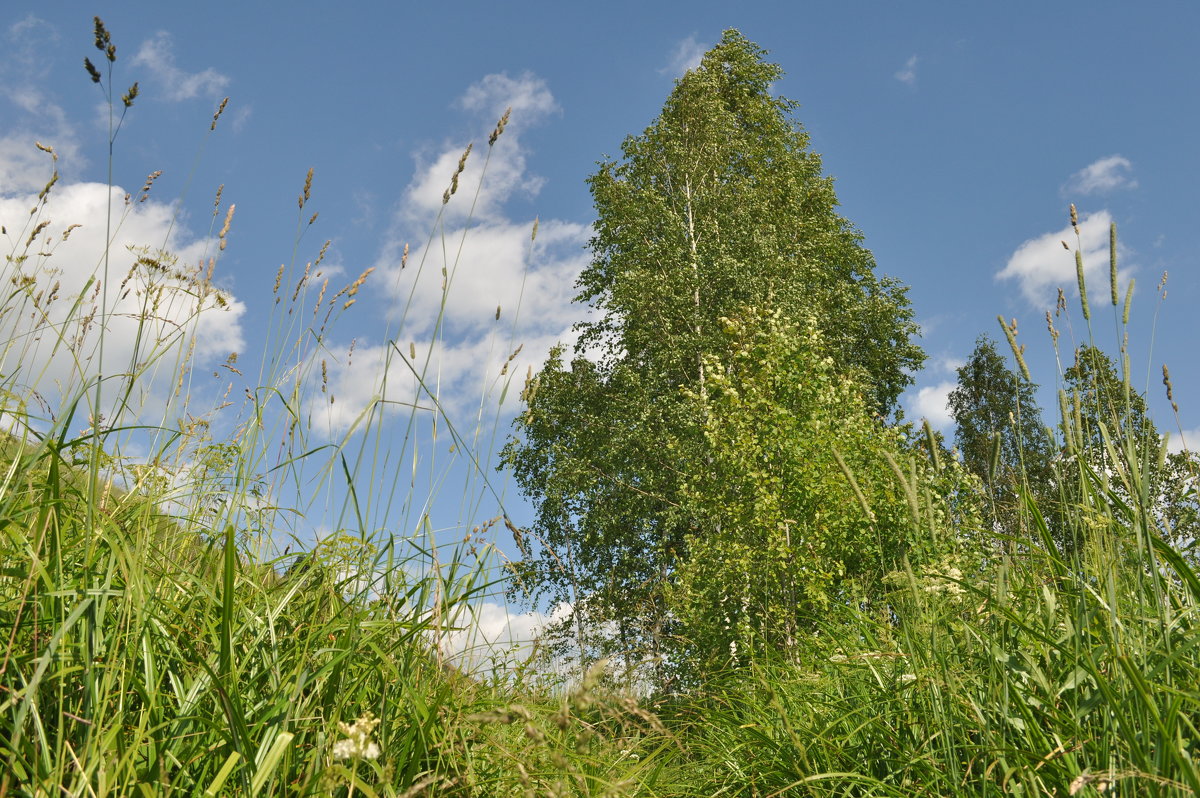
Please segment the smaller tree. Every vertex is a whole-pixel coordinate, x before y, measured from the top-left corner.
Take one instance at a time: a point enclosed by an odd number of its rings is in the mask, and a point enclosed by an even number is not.
[[[1078,457],[1090,467],[1100,481],[1130,505],[1149,508],[1160,531],[1177,547],[1191,548],[1200,533],[1200,497],[1197,493],[1198,458],[1188,452],[1166,453],[1161,436],[1150,415],[1145,397],[1130,388],[1127,368],[1120,374],[1111,358],[1096,346],[1086,345],[1076,350],[1074,363],[1064,374],[1063,406],[1067,416],[1061,424],[1068,459]],[[1070,501],[1076,505],[1083,501],[1076,481],[1065,477],[1062,481]]]
[[[1043,422],[1041,412],[1035,398],[1036,385],[1022,378],[1008,367],[990,336],[979,337],[968,361],[957,370],[958,384],[949,397],[949,407],[956,426],[955,443],[965,468],[979,478],[984,486],[995,529],[1013,535],[1026,533],[1022,508],[1022,490],[1032,495],[1044,515],[1049,516],[1056,497],[1052,472],[1052,460],[1057,448]]]

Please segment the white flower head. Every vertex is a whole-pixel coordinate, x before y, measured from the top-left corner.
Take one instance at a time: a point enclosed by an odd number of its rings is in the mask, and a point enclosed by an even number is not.
[[[339,722],[338,727],[345,738],[336,742],[333,747],[333,758],[339,760],[352,758],[369,759],[377,759],[381,753],[380,746],[370,738],[381,721],[369,712],[356,720],[354,724]]]

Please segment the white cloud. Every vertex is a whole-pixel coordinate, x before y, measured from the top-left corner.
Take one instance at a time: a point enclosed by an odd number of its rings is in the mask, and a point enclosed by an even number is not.
[[[60,169],[69,164],[77,170],[84,165],[76,132],[63,109],[39,87],[49,69],[45,53],[52,52],[59,38],[56,30],[47,23],[31,15],[7,28],[5,41],[6,57],[0,64],[0,97],[11,105],[11,109],[0,109],[0,117],[5,119],[6,133],[0,137],[0,193],[12,194],[38,191],[45,185],[52,171],[49,155],[35,149],[35,140],[54,148],[61,158]]]
[[[154,37],[143,42],[132,61],[134,65],[148,68],[163,86],[166,99],[173,101],[180,101],[202,96],[219,98],[230,82],[230,78],[210,67],[200,72],[189,73],[176,66],[171,34],[160,30]]]
[[[147,367],[133,387],[133,406],[158,406],[172,386],[174,369],[194,336],[196,364],[220,360],[243,347],[240,322],[246,307],[230,297],[222,308],[215,292],[197,296],[198,282],[167,273],[196,272],[215,249],[210,241],[189,237],[171,206],[151,201],[125,205],[125,189],[94,183],[58,183],[39,212],[29,213],[39,203],[35,194],[0,193],[0,222],[7,231],[0,244],[14,259],[4,266],[3,283],[25,282],[25,288],[10,295],[0,320],[0,371],[25,390],[35,389],[55,407],[55,397],[72,393],[95,374],[126,374],[134,363]],[[115,213],[109,266],[107,320],[102,302],[105,217],[110,201]],[[136,264],[139,247],[170,250],[176,259],[161,259],[167,270]],[[103,364],[97,347],[101,331],[104,336]],[[43,220],[49,223],[34,236],[34,230]],[[155,384],[154,375],[162,373],[162,380]],[[85,322],[94,313],[95,324]]]
[[[239,106],[235,112],[231,121],[231,126],[234,133],[240,133],[244,130],[252,115],[253,111],[252,106]]]
[[[586,257],[581,255],[521,257],[520,247],[528,241],[528,230],[485,228],[467,233],[468,246],[446,294],[446,305],[435,341],[434,336],[442,298],[440,267],[429,263],[414,282],[400,282],[395,289],[413,292],[396,348],[386,344],[357,346],[351,356],[327,357],[328,394],[315,394],[309,409],[319,427],[335,434],[346,431],[374,399],[386,398],[399,404],[386,412],[407,416],[412,405],[427,409],[434,407],[429,393],[455,421],[479,415],[489,419],[501,401],[510,410],[515,405],[529,369],[539,369],[551,347],[560,342],[570,347],[576,339],[571,329],[578,311],[570,307],[574,280]],[[577,243],[581,226],[557,222],[562,240]],[[524,292],[521,298],[522,272],[528,263]],[[407,302],[408,296],[394,298],[397,305]],[[499,304],[502,318],[494,318]],[[520,317],[514,318],[521,302]]]
[[[544,80],[527,71],[516,78],[511,78],[505,73],[490,74],[468,88],[457,104],[465,110],[482,113],[485,117],[493,121],[499,118],[507,108],[511,107],[513,115],[512,122],[516,129],[540,120],[547,115],[561,110]]]
[[[544,81],[528,72],[515,79],[503,74],[488,75],[468,88],[456,105],[474,115],[485,128],[480,131],[483,141],[476,140],[457,183],[458,189],[447,205],[443,201],[467,145],[466,141],[444,146],[435,156],[422,158],[416,174],[406,190],[399,214],[406,227],[427,232],[440,211],[444,224],[461,224],[468,219],[489,220],[501,217],[501,206],[514,195],[535,196],[545,181],[528,173],[525,149],[520,141],[522,132],[560,109]],[[513,109],[505,130],[490,150],[486,139],[507,108]],[[479,182],[486,161],[487,180]]]
[[[24,18],[9,26],[7,33],[8,44],[6,48],[5,57],[9,64],[27,74],[43,77],[48,73],[51,61],[46,56],[60,45],[60,35],[54,26],[32,14],[27,14]]]
[[[914,397],[910,394],[908,405],[913,416],[927,419],[932,427],[940,430],[944,430],[952,425],[953,421],[948,404],[949,395],[957,385],[956,381],[950,380],[937,383],[937,384],[920,388]]]
[[[709,48],[707,44],[697,41],[694,35],[690,35],[677,43],[668,60],[667,64],[658,70],[659,73],[676,77],[681,77],[688,71],[696,69],[700,64],[703,57]]]
[[[933,366],[942,373],[956,375],[958,370],[965,365],[966,361],[960,358],[943,355],[933,358]]]
[[[502,393],[507,407],[514,408],[528,368],[539,369],[552,345],[575,342],[571,330],[581,311],[572,305],[575,279],[589,259],[584,247],[591,231],[587,225],[556,219],[541,220],[535,241],[531,241],[534,219],[511,219],[504,204],[516,194],[535,195],[542,181],[530,173],[520,131],[559,108],[541,79],[526,73],[517,79],[491,74],[469,88],[457,105],[479,114],[481,138],[460,177],[458,191],[443,210],[442,198],[462,152],[458,147],[445,149],[414,177],[397,206],[371,283],[387,300],[398,349],[374,342],[358,346],[351,363],[327,361],[326,368],[335,402],[312,406],[315,421],[333,432],[344,432],[372,398],[381,396],[381,381],[386,371],[388,400],[430,405],[429,397],[421,395],[407,360],[412,345],[425,384],[452,417],[494,412]],[[486,139],[500,114],[511,105],[511,122],[492,150],[486,174],[482,170],[488,147]],[[429,242],[412,246],[405,269],[400,268],[402,247],[410,240]],[[427,237],[440,209],[443,214],[437,236]],[[519,345],[522,351],[509,363],[509,357]]]
[[[1075,243],[1075,232],[1069,226],[1026,241],[1017,248],[1003,269],[996,274],[996,280],[1017,280],[1023,293],[1029,301],[1039,306],[1048,307],[1055,301],[1055,289],[1061,287],[1070,294],[1077,294],[1077,279],[1073,245],[1070,250],[1063,249],[1063,241],[1071,245]],[[1085,276],[1088,282],[1090,300],[1108,296],[1109,230],[1113,218],[1106,209],[1081,217],[1079,225]],[[1126,281],[1124,271],[1118,276],[1123,285]]]
[[[1112,155],[1098,160],[1072,175],[1061,191],[1064,195],[1106,193],[1121,189],[1135,189],[1138,184],[1132,175],[1132,165],[1129,160],[1119,155]]]
[[[441,648],[455,665],[469,672],[480,672],[488,668],[520,663],[530,656],[539,634],[550,623],[560,621],[570,613],[568,604],[560,604],[547,613],[534,610],[515,613],[506,605],[488,601],[469,606],[463,606],[463,614],[471,617],[460,617],[454,625],[463,628],[444,634],[441,639]]]
[[[53,172],[53,166],[49,155],[36,149],[33,142],[40,141],[49,146],[53,146],[60,155],[69,158],[78,164],[78,146],[71,136],[60,137],[29,132],[20,132],[0,138],[0,186],[6,192],[37,192],[49,181]]]
[[[1182,437],[1176,434],[1172,434],[1168,441],[1168,448],[1171,453],[1182,452],[1185,448],[1192,453],[1200,453],[1200,427],[1197,428],[1182,430]]]
[[[906,60],[904,67],[894,73],[894,77],[901,82],[911,86],[915,85],[917,78],[917,66],[919,59],[916,54]]]

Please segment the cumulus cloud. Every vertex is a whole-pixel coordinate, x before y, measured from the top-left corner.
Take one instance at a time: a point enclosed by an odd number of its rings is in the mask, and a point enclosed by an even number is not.
[[[211,67],[199,72],[189,73],[177,66],[171,34],[161,30],[143,43],[133,58],[132,64],[147,68],[162,86],[166,100],[180,101],[203,96],[214,98],[220,97],[230,82],[230,78]]]
[[[570,612],[570,606],[562,603],[547,613],[534,610],[514,613],[507,605],[488,601],[464,607],[462,614],[470,617],[459,618],[455,625],[463,628],[444,635],[441,639],[441,648],[455,665],[470,672],[489,667],[502,667],[506,664],[517,664],[529,658],[540,633],[547,625],[564,619]]]
[[[698,41],[694,35],[690,35],[677,43],[670,55],[667,63],[657,71],[661,74],[680,77],[688,71],[695,69],[699,66],[704,55],[710,47],[706,44]]]
[[[467,111],[480,112],[487,118],[497,118],[508,108],[512,108],[516,129],[540,120],[546,115],[561,110],[544,80],[529,72],[525,72],[515,79],[504,73],[490,74],[468,88],[456,104]]]
[[[140,375],[133,387],[134,406],[157,405],[170,390],[175,366],[194,339],[196,364],[222,360],[243,346],[240,322],[246,307],[239,301],[211,290],[204,280],[207,259],[215,250],[211,241],[189,237],[171,206],[151,201],[126,205],[124,189],[96,183],[57,183],[40,206],[37,195],[0,190],[0,223],[6,231],[0,242],[11,259],[4,265],[3,283],[21,286],[9,298],[0,319],[0,371],[24,390],[35,390],[54,407],[56,398],[71,393],[97,374],[125,374],[136,368]],[[106,306],[104,287],[105,216],[110,202],[116,216],[110,250]],[[98,344],[104,334],[103,363]],[[165,376],[158,385],[153,378],[160,371]]]
[[[1132,165],[1129,160],[1119,155],[1112,155],[1098,160],[1072,175],[1062,189],[1063,196],[1080,194],[1085,195],[1110,192],[1121,189],[1135,189],[1138,184],[1132,173]]]
[[[952,425],[953,421],[948,404],[949,396],[958,383],[952,379],[929,386],[919,388],[914,396],[910,395],[908,406],[913,416],[927,419],[933,428],[943,430]]]
[[[919,59],[917,55],[912,55],[905,63],[901,69],[894,73],[895,79],[909,86],[914,86],[917,79],[917,66]]]
[[[1075,234],[1069,225],[1062,229],[1030,239],[1021,244],[1009,259],[1004,268],[995,275],[996,280],[1016,280],[1022,292],[1029,301],[1039,306],[1048,306],[1054,303],[1057,287],[1077,294],[1077,278],[1073,247],[1069,251],[1064,249],[1063,243],[1075,244]],[[1113,218],[1106,209],[1082,217],[1079,222],[1081,247],[1085,273],[1092,295],[1107,295],[1109,230]],[[1118,276],[1125,283],[1125,272]]]
[[[588,259],[581,247],[589,229],[576,223],[553,220],[540,224],[536,243],[530,241],[530,227],[512,222],[485,224],[470,230],[453,229],[446,239],[462,243],[461,250],[448,264],[442,257],[440,242],[412,251],[405,271],[379,277],[382,290],[391,297],[398,327],[397,344],[357,346],[352,357],[329,359],[326,367],[333,404],[321,399],[323,423],[333,432],[346,431],[368,404],[378,398],[401,403],[405,413],[412,406],[431,408],[430,392],[453,418],[495,410],[500,402],[513,407],[529,368],[537,370],[555,343],[574,344],[572,329],[579,309],[571,307],[575,278]]]
[[[479,221],[503,219],[502,205],[515,195],[535,196],[542,187],[543,179],[528,172],[526,149],[521,142],[523,131],[561,110],[544,81],[528,72],[515,79],[503,73],[488,75],[468,88],[455,105],[468,113],[482,126],[457,181],[458,188],[450,204],[442,202],[469,141],[444,145],[431,156],[420,157],[416,174],[405,191],[396,222],[407,228],[427,232],[440,212],[443,224],[461,224],[469,217]],[[490,148],[486,139],[507,108],[513,109],[503,133]],[[485,162],[488,176],[481,182]]]
[[[429,407],[431,391],[452,417],[495,410],[499,402],[514,407],[527,370],[539,368],[554,343],[573,344],[571,329],[580,312],[571,305],[575,279],[588,260],[584,246],[590,234],[589,226],[565,220],[542,219],[533,240],[534,219],[511,219],[505,204],[515,195],[535,195],[543,182],[529,170],[521,132],[559,110],[543,80],[527,73],[517,78],[491,74],[469,87],[456,105],[473,116],[480,134],[459,178],[457,192],[444,207],[443,197],[462,154],[462,147],[448,146],[419,168],[397,204],[372,281],[387,300],[395,344],[375,342],[358,346],[352,358],[326,362],[332,405],[325,399],[318,410],[320,423],[336,433],[345,431],[372,400],[386,397],[390,401]],[[510,106],[513,110],[509,125],[488,154],[487,138],[501,113]],[[406,241],[428,242],[412,245],[405,261],[402,254]],[[428,238],[440,213],[436,236]],[[413,370],[420,374],[426,387],[419,386]]]

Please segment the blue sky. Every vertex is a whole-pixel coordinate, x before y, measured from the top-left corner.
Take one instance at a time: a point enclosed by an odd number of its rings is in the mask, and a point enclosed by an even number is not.
[[[134,193],[151,171],[164,172],[123,233],[130,243],[170,244],[186,261],[214,253],[214,238],[229,202],[237,208],[214,278],[233,300],[230,311],[205,310],[200,356],[215,364],[236,348],[242,363],[257,362],[274,304],[273,286],[280,263],[292,263],[298,219],[320,213],[295,250],[300,269],[330,240],[323,268],[334,289],[375,268],[327,340],[327,382],[338,403],[308,407],[317,430],[340,435],[372,395],[391,339],[424,358],[439,322],[441,267],[457,261],[432,366],[444,402],[462,430],[483,429],[477,446],[484,455],[503,437],[521,379],[585,312],[569,303],[593,215],[585,180],[601,158],[654,119],[677,77],[728,27],[738,27],[787,71],[776,91],[801,103],[797,115],[835,181],[844,214],[861,229],[881,271],[908,283],[930,361],[904,400],[909,417],[923,416],[950,432],[943,399],[979,333],[1000,339],[996,314],[1017,320],[1034,378],[1053,392],[1056,370],[1043,319],[1060,285],[1074,295],[1067,205],[1079,205],[1096,309],[1107,304],[1107,225],[1119,224],[1123,275],[1136,278],[1131,348],[1136,382],[1147,381],[1160,428],[1178,433],[1162,394],[1161,365],[1169,364],[1186,434],[1200,441],[1200,379],[1194,358],[1200,241],[1196,210],[1200,6],[1191,4],[905,3],[388,3],[155,3],[35,4],[13,0],[0,15],[0,213],[8,226],[45,182],[49,169],[34,140],[53,145],[60,157],[54,224],[94,220],[107,172],[106,115],[81,63],[93,50],[91,15],[102,15],[118,48],[116,88],[138,81],[142,90],[117,140],[113,182]],[[490,492],[426,430],[412,438],[429,444],[420,454],[397,442],[393,449],[421,462],[416,501],[404,505],[402,526],[420,516],[428,484],[456,483],[428,505],[436,526],[455,533],[496,510]],[[451,173],[468,142],[476,146],[437,236],[429,238]],[[60,258],[78,279],[90,269],[87,223]],[[495,120],[511,104],[513,119],[492,153],[473,213],[470,206]],[[315,169],[311,200],[298,215],[297,198],[309,167]],[[1112,349],[1110,319],[1097,313],[1097,340]],[[505,495],[514,519],[529,517],[510,487]],[[1161,313],[1155,288],[1164,270],[1171,273]],[[215,133],[208,130],[216,105],[231,98]],[[220,218],[212,225],[213,193],[224,184]],[[514,373],[517,379],[497,415],[502,383]],[[405,391],[406,370],[395,369],[394,391]],[[519,343],[525,346],[501,376],[506,358]],[[388,434],[403,437],[405,422],[394,421]],[[535,216],[540,220],[537,243],[528,242]],[[399,269],[404,243],[410,244],[408,267]]]

